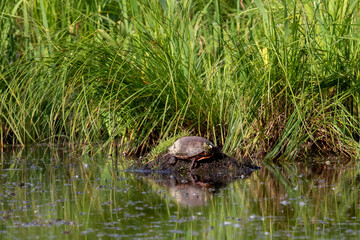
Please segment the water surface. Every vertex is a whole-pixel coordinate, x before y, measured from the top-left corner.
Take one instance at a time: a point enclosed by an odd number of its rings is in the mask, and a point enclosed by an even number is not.
[[[261,170],[253,172],[249,177],[241,176],[226,186],[215,187],[188,181],[176,182],[171,175],[164,175],[147,174],[125,171],[131,160],[100,153],[93,156],[80,154],[65,148],[51,148],[43,146],[23,149],[14,149],[6,148],[1,155],[0,168],[0,239],[194,239],[356,239],[360,233],[359,168],[354,164],[342,165],[335,163],[310,166],[291,164],[281,166],[263,165]]]

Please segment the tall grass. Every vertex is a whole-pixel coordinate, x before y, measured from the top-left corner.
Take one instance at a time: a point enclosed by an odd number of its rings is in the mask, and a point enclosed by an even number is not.
[[[190,1],[118,0],[108,1],[39,0],[35,1],[7,1],[0,5],[1,48],[0,97],[1,144],[14,143],[63,142],[107,145],[114,142],[120,143],[131,151],[143,154],[160,141],[184,131],[207,137],[223,147],[226,152],[235,155],[248,155],[272,158],[288,158],[315,153],[357,155],[359,150],[359,32],[359,2],[354,0],[342,2],[334,1],[304,1],[297,3],[289,1],[246,1],[243,8],[240,1]]]

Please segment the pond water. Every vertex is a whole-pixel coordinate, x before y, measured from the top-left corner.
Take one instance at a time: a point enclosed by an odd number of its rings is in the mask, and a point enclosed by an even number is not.
[[[13,150],[7,147],[1,154],[0,169],[0,239],[316,239],[356,239],[360,234],[359,167],[354,164],[342,165],[336,163],[308,166],[296,164],[290,164],[279,166],[262,164],[261,169],[246,177],[242,176],[225,186],[213,187],[192,182],[181,182],[175,185],[171,175],[148,174],[125,171],[131,160],[110,156],[105,153],[98,153],[92,157],[74,152],[68,149],[42,147]]]

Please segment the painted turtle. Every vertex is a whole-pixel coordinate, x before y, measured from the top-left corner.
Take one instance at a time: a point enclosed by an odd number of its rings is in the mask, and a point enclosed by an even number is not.
[[[177,140],[173,145],[168,148],[169,153],[172,157],[168,160],[170,164],[175,164],[177,159],[190,160],[192,161],[191,165],[190,170],[192,170],[196,161],[198,161],[212,157],[218,149],[215,145],[205,138],[193,136],[183,137]]]

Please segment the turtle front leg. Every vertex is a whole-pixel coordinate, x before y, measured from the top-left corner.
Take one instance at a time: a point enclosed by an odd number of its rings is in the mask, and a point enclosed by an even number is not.
[[[193,170],[196,159],[194,158],[192,161],[190,169],[191,172]]]
[[[172,165],[176,164],[176,160],[175,156],[172,156],[171,158],[170,156],[169,163]]]

